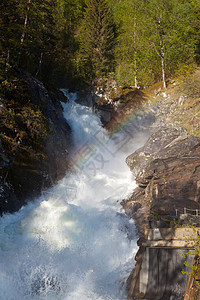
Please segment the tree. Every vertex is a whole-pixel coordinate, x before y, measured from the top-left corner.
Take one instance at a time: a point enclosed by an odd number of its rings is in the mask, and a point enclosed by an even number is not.
[[[125,81],[129,84],[138,87],[138,82],[140,84],[144,84],[145,71],[147,74],[146,65],[146,60],[144,48],[145,41],[144,34],[144,16],[142,8],[143,2],[136,0],[123,0],[118,3],[115,7],[114,12],[115,22],[117,23],[118,33],[117,41],[115,49],[116,59],[117,61],[116,76],[119,81]]]
[[[169,38],[172,19],[173,13],[173,5],[172,0],[161,0],[163,1],[155,0],[151,1],[145,1],[146,5],[145,6],[145,10],[148,16],[146,20],[148,22],[147,39],[148,43],[152,46],[152,48],[158,56],[160,60],[163,85],[164,90],[166,87],[166,68],[165,64],[166,58],[166,43]]]
[[[138,80],[140,85],[147,85],[162,80],[164,89],[166,85],[167,78],[176,74],[179,69],[185,70],[188,66],[193,66],[200,56],[199,45],[199,24],[200,16],[199,18],[200,5],[198,0],[191,0],[187,1],[183,0],[125,0],[118,1],[108,0],[113,5],[114,17],[118,30],[117,44],[115,48],[116,58],[116,77],[120,82],[124,81],[129,84],[136,86]]]
[[[6,77],[9,69],[16,59],[14,59],[14,57],[17,51],[17,42],[19,38],[20,40],[19,31],[19,25],[18,27],[20,16],[17,8],[17,4],[15,0],[8,1],[4,0],[0,1],[0,26],[1,30],[0,51],[0,78],[3,79],[6,72]]]
[[[54,32],[57,39],[56,47],[56,57],[54,69],[54,75],[58,81],[62,84],[67,81],[68,83],[72,84],[77,81],[77,72],[76,55],[79,48],[79,38],[80,24],[83,17],[83,13],[85,5],[85,0],[56,0],[56,4],[55,9],[53,15],[55,23]]]
[[[81,48],[80,53],[80,61],[82,65],[85,69],[86,73],[85,75],[91,78],[105,76],[113,70],[113,58],[114,32],[114,26],[113,17],[110,8],[105,0],[88,0],[86,3],[86,7],[84,15],[80,37]]]
[[[1,49],[0,60],[0,77],[4,78],[9,76],[8,71],[17,67],[24,71],[28,72],[44,81],[50,81],[53,79],[58,79],[57,70],[62,69],[62,75],[67,73],[69,69],[72,75],[70,62],[74,54],[78,47],[77,39],[75,31],[78,25],[78,21],[82,17],[82,13],[84,4],[84,0],[46,0],[42,1],[36,0],[9,0],[11,1],[2,0],[0,4],[0,16],[1,36],[0,51]]]
[[[160,61],[161,71],[163,84],[163,88],[166,88],[166,77],[174,74],[177,68],[183,63],[185,64],[194,62],[195,54],[194,56],[195,50],[195,18],[192,1],[176,0],[142,0],[145,2],[146,24],[146,34],[147,40]]]

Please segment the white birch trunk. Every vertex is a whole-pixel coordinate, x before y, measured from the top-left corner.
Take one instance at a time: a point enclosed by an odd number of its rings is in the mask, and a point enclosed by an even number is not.
[[[7,55],[6,63],[6,67],[5,72],[7,73],[9,67],[10,57],[10,50],[8,50]]]
[[[161,21],[162,15],[161,15],[158,21],[158,26],[160,38],[160,51],[161,63],[162,73],[163,89],[166,89],[166,85],[165,70],[165,49],[164,45],[163,32],[161,24]]]
[[[41,52],[39,63],[38,69],[35,76],[37,77],[38,75],[41,71],[41,67],[43,58],[43,54],[45,53]]]
[[[134,22],[134,78],[135,88],[139,87],[138,86],[137,73],[137,55],[136,40],[136,25],[137,27],[136,18],[136,9],[135,7]]]
[[[164,44],[162,40],[161,42],[161,61],[162,73],[163,89],[166,89],[166,85],[165,70],[165,57]]]
[[[27,12],[25,17],[24,26],[24,30],[23,30],[20,42],[21,46],[23,45],[25,36],[25,31],[27,27],[28,23],[28,13],[30,9],[31,0],[28,0]]]
[[[22,47],[24,42],[25,36],[25,32],[28,25],[28,13],[30,9],[31,0],[28,0],[28,3],[27,10],[24,22],[24,26],[20,41],[20,50],[18,58],[18,65],[19,65],[21,54]]]

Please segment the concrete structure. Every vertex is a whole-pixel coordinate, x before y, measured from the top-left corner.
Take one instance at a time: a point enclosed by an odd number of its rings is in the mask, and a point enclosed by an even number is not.
[[[187,240],[192,240],[190,239],[196,235],[192,228],[156,228],[154,229],[147,229],[145,232],[145,241],[140,248],[140,252],[136,257],[137,262],[136,267],[129,282],[129,292],[128,299],[149,299],[153,300],[170,299],[183,299],[184,294],[187,286],[188,276],[182,274],[182,270],[190,272],[191,266],[194,259],[194,254],[187,256],[188,251],[194,252],[193,249],[193,242],[187,243]],[[189,263],[185,266],[185,262]]]

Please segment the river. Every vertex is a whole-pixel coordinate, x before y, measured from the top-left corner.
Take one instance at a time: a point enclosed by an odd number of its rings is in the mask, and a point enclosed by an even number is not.
[[[99,116],[93,113],[90,108],[78,104],[73,101],[76,95],[67,93],[71,101],[63,106],[65,116],[72,129],[74,141],[74,150],[70,153],[71,159],[74,164],[74,171],[66,176],[53,187],[42,193],[41,197],[30,203],[14,214],[5,214],[0,221],[0,300],[27,300],[32,299],[65,300],[121,300],[126,299],[125,287],[127,278],[134,265],[134,257],[137,251],[137,234],[133,220],[129,220],[124,214],[120,205],[120,201],[128,196],[135,186],[131,173],[125,162],[125,158],[132,152],[145,142],[142,136],[135,137],[131,135],[130,127],[124,127],[111,138],[101,124]]]

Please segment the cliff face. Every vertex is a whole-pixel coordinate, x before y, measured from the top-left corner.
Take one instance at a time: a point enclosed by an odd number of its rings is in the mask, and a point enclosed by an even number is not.
[[[130,199],[123,201],[122,204],[126,212],[130,217],[134,218],[140,237],[138,242],[139,250],[136,256],[136,266],[129,278],[127,286],[128,290],[128,299],[158,299],[162,300],[173,299],[183,299],[189,277],[181,274],[185,260],[191,265],[194,257],[183,258],[179,253],[185,253],[194,246],[186,244],[185,233],[191,225],[200,227],[200,185],[199,181],[200,175],[200,144],[198,127],[199,109],[199,91],[195,93],[192,84],[188,84],[190,78],[181,79],[172,81],[165,92],[156,86],[144,91],[144,95],[149,99],[148,108],[155,116],[155,122],[151,128],[152,134],[144,146],[127,157],[126,161],[132,172],[138,186],[134,191]],[[174,233],[181,228],[184,233],[181,238]],[[199,82],[199,71],[194,74],[195,82]]]
[[[62,107],[60,102],[64,97],[61,93],[54,91],[48,91],[41,82],[29,75],[23,74],[11,81],[6,81],[2,83],[0,130],[1,128],[0,143],[0,213],[17,211],[27,200],[31,200],[40,194],[42,189],[49,187],[58,180],[62,178],[69,167],[68,152],[70,148],[71,142],[70,128],[63,116]]]
[[[62,178],[69,167],[68,152],[72,146],[71,131],[70,127],[63,115],[63,111],[61,101],[67,101],[63,94],[57,91],[47,90],[41,82],[30,76],[26,77],[26,79],[31,94],[31,98],[34,105],[40,108],[45,118],[47,119],[49,128],[49,134],[43,139],[44,145],[44,152],[46,153],[47,159],[48,171],[50,179],[52,183]]]
[[[134,218],[138,227],[140,238],[139,243],[140,249],[136,256],[137,264],[135,270],[129,280],[128,288],[130,300],[135,298],[142,299],[171,299],[172,296],[182,300],[186,287],[188,278],[180,273],[183,268],[185,259],[179,254],[180,252],[187,253],[188,247],[183,236],[178,243],[176,237],[172,235],[174,226],[180,225],[185,227],[189,224],[199,225],[199,218],[194,216],[187,217],[184,213],[184,208],[192,210],[191,213],[196,214],[196,209],[200,209],[200,186],[199,182],[200,174],[200,142],[198,138],[189,135],[183,128],[159,128],[149,139],[145,145],[134,153],[127,157],[126,161],[135,176],[138,187],[133,193],[132,197],[123,203],[125,209],[128,215]],[[163,237],[160,229],[169,231],[167,237]],[[152,238],[149,240],[147,232],[152,230]],[[192,263],[193,257],[188,257],[189,263]]]
[[[136,182],[138,185],[140,192],[144,195],[145,203],[150,207],[148,208],[156,210],[158,214],[168,214],[176,208],[176,209],[180,210],[186,207],[193,209],[198,209],[200,204],[200,142],[198,138],[188,135],[184,129],[163,128],[153,134],[144,146],[128,157],[126,161],[136,177]],[[135,201],[138,197],[134,197]]]

